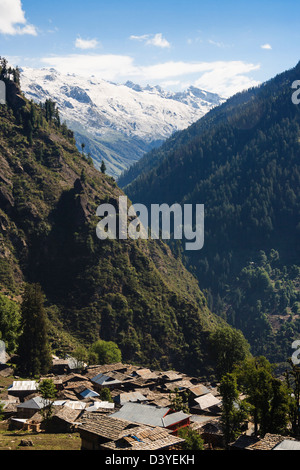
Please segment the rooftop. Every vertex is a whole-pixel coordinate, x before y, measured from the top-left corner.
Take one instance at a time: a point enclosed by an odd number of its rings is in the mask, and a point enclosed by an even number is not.
[[[36,381],[13,381],[13,384],[7,388],[9,392],[14,391],[34,391],[38,389],[38,385]]]
[[[132,422],[154,426],[163,427],[167,427],[179,422],[190,417],[191,416],[182,412],[170,413],[170,408],[166,407],[160,407],[152,405],[147,405],[145,404],[126,402],[120,410],[115,413],[111,415],[111,417],[120,419],[124,419]]]

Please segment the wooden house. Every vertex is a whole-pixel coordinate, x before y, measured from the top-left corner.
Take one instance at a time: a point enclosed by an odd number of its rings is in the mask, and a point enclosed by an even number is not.
[[[51,402],[48,400],[46,400],[39,396],[36,396],[36,397],[21,403],[17,406],[17,418],[23,419],[27,419],[31,418],[34,414],[50,405]]]
[[[101,415],[88,417],[78,427],[82,442],[81,449],[86,450],[149,450],[170,449],[180,445],[184,440],[173,435],[168,430],[144,425],[139,425],[128,421]]]
[[[37,393],[38,389],[38,383],[35,381],[30,380],[27,380],[23,381],[13,381],[13,385],[9,386],[7,391],[9,396],[13,396],[19,398],[21,402],[25,400],[28,396],[34,394],[32,393]]]
[[[56,407],[56,408],[52,417],[46,429],[48,432],[63,433],[68,433],[76,431],[77,422],[79,424],[79,418],[82,413],[82,409],[73,409],[66,406]]]

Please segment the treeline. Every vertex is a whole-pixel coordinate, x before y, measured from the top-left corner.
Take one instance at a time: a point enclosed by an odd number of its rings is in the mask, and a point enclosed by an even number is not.
[[[235,441],[240,434],[245,430],[245,423],[251,422],[254,436],[264,437],[268,433],[289,436],[299,439],[300,433],[300,366],[290,362],[282,378],[276,377],[273,366],[264,356],[258,357],[249,357],[235,366],[232,371],[223,375],[220,382],[219,389],[222,399],[222,410],[221,421],[225,439],[227,445]]]
[[[278,251],[272,249],[268,254],[262,251],[242,269],[236,278],[228,288],[223,300],[216,307],[225,320],[236,328],[242,330],[252,347],[252,353],[256,355],[265,355],[273,362],[283,361],[290,353],[293,340],[299,338],[300,326],[300,293],[299,289],[300,277],[300,267],[295,264],[288,266],[282,266]],[[208,301],[213,303],[212,296],[207,294]]]
[[[6,58],[2,58],[0,55],[0,80],[4,81],[12,81],[18,85],[20,85],[20,70],[18,66],[15,68],[10,67],[12,66],[8,66],[8,62]]]
[[[52,367],[52,354],[55,352],[51,346],[53,338],[51,338],[51,324],[47,304],[49,305],[45,296],[39,284],[25,284],[21,304],[9,299],[4,295],[0,293],[0,338],[4,343],[6,347],[6,351],[9,355],[13,355],[13,364],[15,368],[15,372],[24,377],[38,377],[49,373]],[[121,362],[122,358],[121,352],[117,345],[111,341],[105,341],[100,339],[88,347],[85,347],[79,344],[75,345],[69,345],[69,349],[64,351],[64,355],[71,355],[77,361],[78,369],[83,368],[84,363],[93,364],[107,364],[117,362]]]
[[[56,104],[53,100],[48,99],[43,103],[34,103],[32,99],[30,102],[25,100],[20,104],[16,105],[13,97],[9,96],[8,95],[7,104],[12,110],[16,119],[17,123],[21,126],[30,146],[33,146],[33,138],[40,129],[48,129],[52,126],[57,130],[58,130],[67,138],[71,141],[75,142],[73,133],[67,126],[65,122],[61,123],[59,112]],[[3,80],[6,84],[13,83],[17,86],[13,90],[8,89],[8,93],[14,94],[18,93],[22,95],[20,87],[20,71],[19,67],[14,68],[8,65],[7,59],[0,57],[0,80]]]

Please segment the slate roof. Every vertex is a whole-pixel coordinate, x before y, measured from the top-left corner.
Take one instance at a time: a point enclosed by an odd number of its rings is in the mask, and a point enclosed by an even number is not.
[[[76,409],[72,409],[68,407],[63,406],[54,411],[53,417],[57,417],[56,418],[66,422],[69,423],[73,424],[77,420],[81,413],[81,410]]]
[[[139,369],[133,372],[132,375],[134,375],[140,377],[144,379],[154,379],[158,378],[158,374],[157,373],[150,370],[151,369],[144,368],[143,369]]]
[[[210,393],[210,389],[208,389],[205,385],[201,384],[199,384],[189,388],[189,389],[192,394],[197,397]]]
[[[104,374],[108,374],[111,372],[122,372],[126,374],[131,374],[135,369],[139,368],[134,366],[120,363],[115,363],[117,364],[110,364],[102,365],[90,366],[88,367],[86,372],[86,376],[90,378],[95,376],[96,375],[101,373]]]
[[[170,407],[171,403],[170,396],[169,392],[165,393],[157,391],[150,390],[149,388],[142,388],[138,390],[145,396],[147,400],[150,404],[159,406],[164,407]]]
[[[297,451],[298,450],[300,450],[299,442],[292,438],[287,438],[281,435],[279,435],[267,433],[264,437],[264,438],[259,440],[258,442],[254,444],[249,446],[247,449],[252,450],[258,450],[262,451],[269,450],[275,450],[277,447],[277,450],[284,450],[279,448],[281,444],[282,446],[283,447],[289,447],[293,445],[298,447]]]
[[[156,450],[181,444],[185,440],[173,435],[167,429],[145,426],[139,426],[135,429],[129,430],[124,430],[117,441],[112,441],[103,445],[104,448],[110,450],[117,450],[121,448],[123,450]]]
[[[161,372],[159,373],[159,377],[164,379],[168,381],[175,381],[182,380],[184,374],[179,373],[171,370],[172,371],[167,371]]]
[[[190,381],[185,379],[183,379],[169,383],[167,383],[163,386],[168,390],[173,391],[176,389],[181,390],[185,390],[189,389],[194,386],[193,385]]]
[[[158,427],[152,427],[145,425],[137,425],[126,420],[118,419],[102,415],[97,416],[87,414],[80,418],[82,422],[78,427],[78,431],[86,431],[108,440],[109,442],[100,445],[107,450],[153,450],[178,445],[185,440],[171,434],[169,430]]]
[[[120,436],[121,432],[131,424],[127,421],[113,418],[109,416],[104,415],[91,413],[92,414],[86,414],[81,418],[82,422],[78,427],[79,432],[83,430],[96,435],[100,436],[109,440],[117,440]]]

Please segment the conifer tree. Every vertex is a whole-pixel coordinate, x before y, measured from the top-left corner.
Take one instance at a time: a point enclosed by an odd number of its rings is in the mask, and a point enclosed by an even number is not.
[[[48,328],[46,314],[44,308],[44,297],[41,288],[38,284],[28,284],[25,289],[22,301],[21,310],[22,332],[19,341],[19,349],[18,347],[20,373],[25,376],[38,376],[41,374],[46,374],[49,370],[51,363],[51,356],[48,341]]]
[[[101,166],[101,171],[104,175],[106,171],[106,166],[104,161],[102,161]]]

